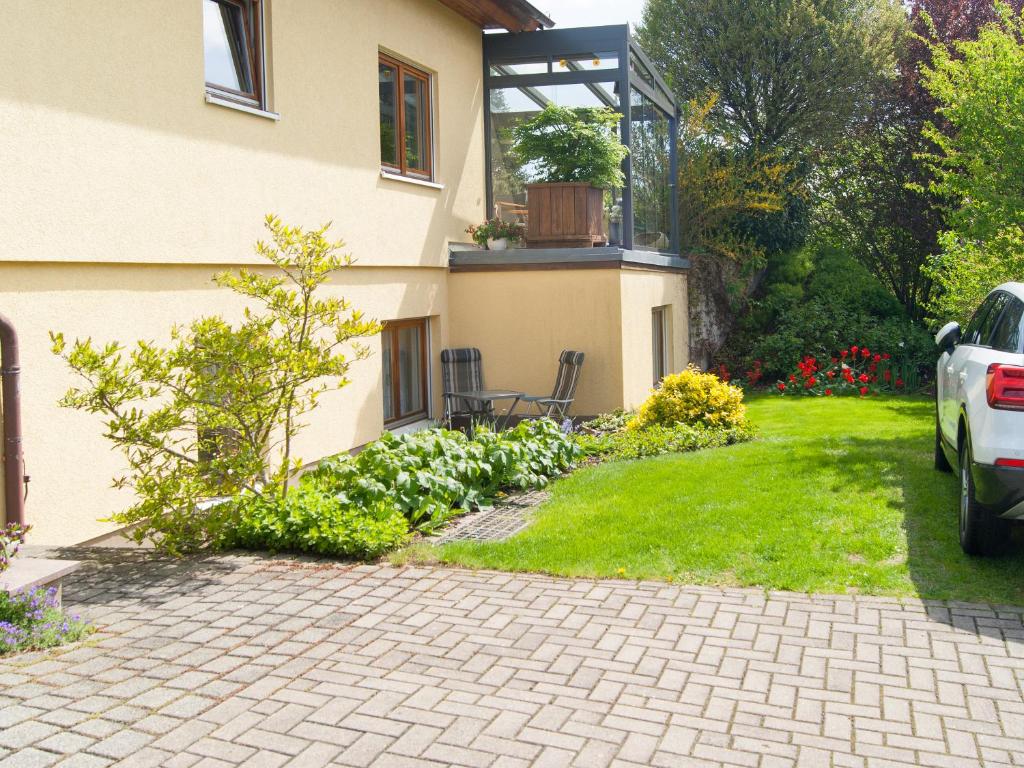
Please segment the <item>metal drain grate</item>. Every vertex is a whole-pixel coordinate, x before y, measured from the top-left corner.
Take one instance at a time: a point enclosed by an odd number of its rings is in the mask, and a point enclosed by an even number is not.
[[[526,528],[530,523],[533,510],[548,498],[547,491],[532,491],[504,500],[489,510],[476,511],[459,518],[434,541],[438,543],[466,540],[477,541],[498,541],[506,539]]]

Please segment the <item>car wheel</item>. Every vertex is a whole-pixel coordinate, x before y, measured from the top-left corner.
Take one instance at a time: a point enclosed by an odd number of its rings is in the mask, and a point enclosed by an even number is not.
[[[977,502],[973,478],[970,469],[972,458],[969,444],[966,440],[961,449],[959,465],[960,480],[959,539],[962,550],[969,555],[986,555],[995,553],[1004,545],[1008,531],[1006,522],[998,518]]]
[[[935,433],[934,462],[934,469],[944,472],[952,472],[952,467],[944,452],[941,432],[939,424],[938,416],[936,416]]]

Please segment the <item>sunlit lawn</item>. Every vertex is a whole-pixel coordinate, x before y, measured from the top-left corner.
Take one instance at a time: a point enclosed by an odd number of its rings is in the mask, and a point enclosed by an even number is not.
[[[976,560],[961,554],[956,537],[957,484],[951,476],[932,469],[933,405],[926,399],[831,399],[759,397],[750,402],[750,416],[760,429],[759,441],[689,454],[606,464],[580,471],[554,484],[552,496],[529,529],[506,542],[486,544],[455,543],[414,553],[416,557],[477,568],[538,571],[562,575],[674,580],[693,584],[749,586],[830,593],[855,592],[1024,604],[1024,555],[1019,539],[1007,556]]]

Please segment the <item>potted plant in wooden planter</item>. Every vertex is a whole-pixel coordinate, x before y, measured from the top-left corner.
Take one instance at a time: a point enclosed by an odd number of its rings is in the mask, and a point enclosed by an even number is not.
[[[480,225],[470,226],[466,231],[478,245],[489,250],[504,250],[517,243],[522,239],[522,225],[515,222],[508,222],[495,217]]]
[[[621,165],[628,152],[615,133],[621,116],[610,108],[568,108],[550,104],[535,117],[516,126],[512,131],[513,140],[512,151],[523,166],[533,173],[533,183],[527,184],[528,198],[527,240],[529,247],[588,247],[608,242],[603,225],[604,191],[622,188],[624,178]]]

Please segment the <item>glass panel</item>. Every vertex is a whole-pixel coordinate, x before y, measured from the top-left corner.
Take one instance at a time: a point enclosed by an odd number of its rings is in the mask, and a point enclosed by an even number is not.
[[[630,51],[630,70],[640,79],[641,79],[653,88],[657,87],[656,82],[651,72],[635,53]]]
[[[397,68],[384,62],[379,62],[380,137],[381,153],[381,163],[398,167],[399,162],[398,147],[398,134],[396,130],[397,116]]]
[[[1021,327],[1024,322],[1024,302],[1014,298],[1004,312],[995,329],[990,344],[994,350],[1016,353],[1021,351]]]
[[[394,406],[392,371],[393,349],[393,332],[386,329],[381,332],[382,349],[381,353],[383,374],[383,402],[384,420],[389,421],[395,418]]]
[[[424,375],[421,338],[423,333],[420,325],[400,328],[398,334],[400,410],[402,416],[424,411],[423,392]]]
[[[613,51],[609,52],[602,52],[586,53],[556,57],[553,68],[553,72],[574,72],[613,69],[617,69],[619,65],[617,53]]]
[[[532,59],[525,59],[507,62],[492,62],[490,66],[490,75],[498,77],[512,75],[543,74],[548,73],[548,62],[546,57]]]
[[[428,123],[428,103],[427,82],[416,76],[407,73],[404,77],[403,85],[404,93],[404,120],[406,163],[408,168],[424,171],[429,170],[428,151],[429,146]]]
[[[991,309],[979,327],[976,343],[983,346],[989,346],[993,329],[996,323],[999,319],[1003,309],[1011,298],[1009,294],[999,292],[995,297]]]
[[[665,312],[664,308],[654,308],[652,312],[652,348],[653,370],[653,382],[656,387],[666,374],[666,343]]]
[[[250,94],[254,93],[252,68],[249,53],[249,43],[245,15],[241,6],[235,3],[212,0],[204,0],[203,6],[204,18],[204,54],[206,82],[235,91]]]
[[[966,344],[978,344],[978,330],[988,314],[996,298],[994,295],[988,297],[976,311],[967,325],[963,332],[962,338],[962,342]]]
[[[667,250],[671,248],[671,124],[667,115],[654,105],[652,101],[635,89],[631,89],[631,152],[634,230],[634,248],[649,250]]]
[[[496,216],[508,221],[524,221],[526,214],[526,185],[534,175],[530,166],[521,166],[509,152],[512,142],[511,131],[516,125],[537,115],[545,105],[552,102],[560,106],[578,107],[619,106],[615,83],[597,83],[513,88],[495,88],[490,90],[491,123],[489,140],[491,145],[491,172]]]

